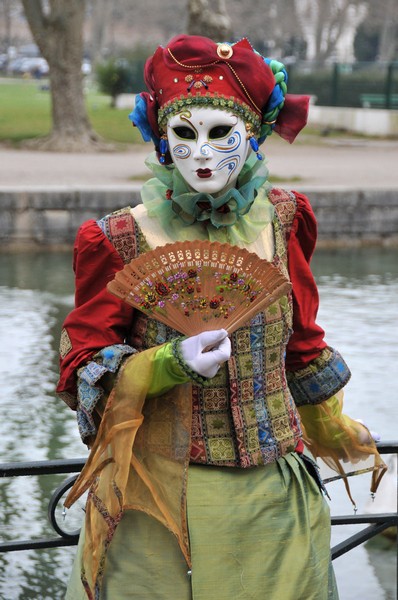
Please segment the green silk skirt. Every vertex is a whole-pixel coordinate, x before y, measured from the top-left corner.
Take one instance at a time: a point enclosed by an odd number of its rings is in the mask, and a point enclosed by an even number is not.
[[[189,471],[187,497],[189,531],[193,571],[189,571],[175,538],[164,526],[146,514],[136,511],[128,511],[122,518],[108,551],[100,600],[338,600],[338,595],[330,560],[330,518],[328,506],[316,483],[297,454],[292,453],[269,465],[248,469],[226,468],[191,465]],[[65,600],[87,600],[80,580],[80,559],[84,535],[83,530]]]

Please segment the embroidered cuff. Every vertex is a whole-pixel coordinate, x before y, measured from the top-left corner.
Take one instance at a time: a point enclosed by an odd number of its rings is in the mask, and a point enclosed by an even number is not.
[[[147,394],[148,397],[153,397],[161,395],[168,391],[176,385],[186,383],[190,381],[190,378],[176,359],[172,351],[172,344],[171,342],[163,344],[157,351],[153,359],[153,370],[152,377]]]
[[[97,383],[105,373],[116,373],[121,363],[125,357],[136,352],[135,349],[127,345],[118,344],[104,348],[93,356],[93,360],[77,371],[77,396],[78,400],[77,415],[78,428],[83,441],[87,438],[96,434],[96,426],[93,417],[93,412],[99,400],[104,394],[103,388]]]
[[[182,370],[187,376],[198,384],[204,386],[210,379],[203,377],[195,371],[191,369],[185,361],[182,355],[181,350],[181,343],[185,338],[181,338],[176,338],[171,341],[171,350],[173,355],[179,366]]]
[[[327,346],[322,352],[320,356],[303,369],[292,372],[287,372],[287,379],[290,391],[297,406],[309,404],[318,404],[328,399],[344,387],[349,380],[351,376],[350,370],[339,352]]]

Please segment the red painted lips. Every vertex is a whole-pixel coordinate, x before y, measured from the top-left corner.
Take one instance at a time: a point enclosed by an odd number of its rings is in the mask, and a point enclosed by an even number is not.
[[[212,170],[208,169],[198,169],[196,172],[198,177],[201,178],[207,178],[211,177],[212,173]]]

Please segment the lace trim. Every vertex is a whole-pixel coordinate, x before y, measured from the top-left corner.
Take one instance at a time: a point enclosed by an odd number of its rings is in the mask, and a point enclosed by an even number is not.
[[[77,420],[79,431],[83,441],[87,438],[96,434],[97,430],[93,416],[94,410],[98,402],[104,394],[103,388],[97,383],[105,373],[116,373],[121,363],[125,357],[137,351],[129,345],[117,344],[112,346],[106,347],[93,356],[93,360],[78,370],[77,391],[78,404],[77,411]]]

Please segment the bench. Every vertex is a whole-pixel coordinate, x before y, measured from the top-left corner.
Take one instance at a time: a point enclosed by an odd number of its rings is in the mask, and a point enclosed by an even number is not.
[[[368,108],[372,107],[385,108],[386,106],[386,98],[385,94],[361,94],[360,97],[361,104],[363,108]],[[392,94],[390,97],[390,108],[398,108],[398,94]]]

